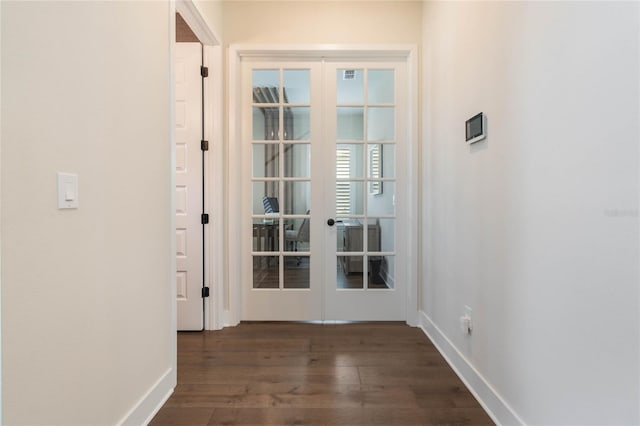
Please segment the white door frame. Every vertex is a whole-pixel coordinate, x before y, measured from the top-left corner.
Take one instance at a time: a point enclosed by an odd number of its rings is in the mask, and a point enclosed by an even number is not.
[[[205,161],[205,211],[209,213],[211,220],[205,232],[205,256],[204,263],[206,274],[204,283],[210,287],[210,296],[205,306],[205,316],[204,329],[210,330],[223,328],[224,291],[223,287],[225,266],[224,234],[225,230],[224,184],[225,151],[223,122],[224,116],[224,85],[222,40],[214,28],[210,26],[192,0],[177,0],[170,3],[171,28],[170,32],[171,100],[171,183],[172,191],[171,210],[175,211],[174,189],[175,183],[175,130],[173,126],[175,119],[175,71],[173,66],[175,37],[175,12],[179,13],[203,45],[203,61],[209,68],[209,78],[205,79],[204,92],[205,139],[209,141],[209,152]],[[171,322],[172,333],[176,331],[176,318],[177,314],[175,289],[172,285]],[[172,231],[171,241],[172,253],[175,253],[175,231]],[[175,263],[172,268],[172,277],[175,277]]]
[[[229,146],[229,205],[228,228],[232,235],[239,235],[242,224],[241,198],[235,189],[242,187],[241,163],[242,159],[241,132],[241,57],[263,57],[287,59],[306,59],[381,60],[385,58],[406,61],[408,72],[407,90],[408,94],[407,116],[408,133],[408,155],[410,163],[406,165],[409,170],[406,206],[409,213],[405,229],[416,230],[419,224],[418,171],[419,158],[418,123],[418,62],[416,45],[230,45],[229,50]],[[228,308],[225,312],[224,325],[237,325],[242,317],[242,245],[238,238],[228,238]],[[407,324],[417,327],[419,298],[417,280],[418,263],[419,259],[418,244],[419,236],[414,232],[406,232],[403,241],[407,264],[406,303]]]

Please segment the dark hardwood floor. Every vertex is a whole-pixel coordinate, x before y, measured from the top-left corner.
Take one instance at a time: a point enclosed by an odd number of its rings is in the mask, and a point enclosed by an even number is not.
[[[152,421],[151,425],[369,425],[494,424],[423,333],[402,323],[358,323],[331,325],[300,323],[268,323],[243,323],[238,326],[210,332],[178,334],[178,384],[174,393]]]

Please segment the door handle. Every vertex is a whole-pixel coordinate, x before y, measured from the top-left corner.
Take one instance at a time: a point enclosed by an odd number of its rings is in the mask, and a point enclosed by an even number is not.
[[[327,225],[331,227],[334,226],[335,222],[336,221],[332,218],[329,218],[327,221]]]

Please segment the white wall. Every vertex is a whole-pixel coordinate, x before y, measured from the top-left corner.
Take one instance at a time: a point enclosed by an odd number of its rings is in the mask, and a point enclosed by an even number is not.
[[[639,297],[638,157],[639,126],[638,3],[430,2],[424,5],[424,175],[423,185],[426,238],[423,245],[425,278],[422,306],[433,332],[461,363],[466,359],[514,412],[499,418],[506,423],[519,418],[527,424],[639,424]],[[464,121],[481,110],[488,115],[488,140],[469,146],[464,143]],[[474,331],[471,337],[464,336],[457,325],[465,304],[473,308]]]
[[[420,39],[421,17],[422,4],[418,1],[342,1],[338,2],[319,0],[315,1],[223,1],[225,42],[229,44],[243,43],[252,44],[273,43],[277,44],[332,43],[346,44],[357,43],[419,43]]]
[[[169,6],[167,2],[2,2],[2,193],[2,351],[3,423],[9,425],[107,425],[124,420],[129,412],[171,368],[170,296],[171,274],[170,226],[169,55]],[[78,173],[80,209],[63,211],[56,208],[56,171]]]
[[[224,36],[223,32],[223,7],[224,1],[218,0],[191,0],[198,10],[208,26],[221,41]]]

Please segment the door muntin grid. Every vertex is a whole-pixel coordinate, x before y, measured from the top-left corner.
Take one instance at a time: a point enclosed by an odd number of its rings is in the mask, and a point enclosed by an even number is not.
[[[270,68],[266,69],[254,68],[252,74],[252,196],[253,203],[252,224],[253,290],[310,290],[309,270],[311,261],[310,244],[311,164],[311,116],[310,69]]]
[[[336,71],[336,218],[338,225],[336,252],[337,259],[336,286],[337,290],[394,290],[395,270],[395,227],[396,223],[395,198],[396,175],[395,170],[396,122],[395,69],[361,68],[353,69],[341,68]]]

